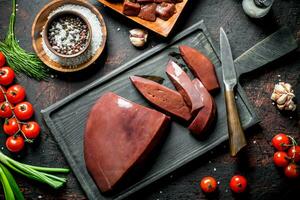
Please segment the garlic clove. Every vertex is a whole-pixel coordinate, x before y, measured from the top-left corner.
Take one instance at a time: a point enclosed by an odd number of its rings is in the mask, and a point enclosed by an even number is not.
[[[291,92],[291,87],[292,87],[289,83],[285,83],[284,86],[287,92]]]
[[[279,104],[284,104],[286,102],[288,94],[287,96],[287,94],[283,94],[277,99],[276,103]]]
[[[271,100],[276,101],[279,97],[279,95],[274,92],[273,92],[271,96]]]
[[[132,44],[137,47],[142,47],[146,44],[148,37],[148,32],[144,30],[140,29],[133,29],[128,32],[130,33],[129,38]]]
[[[286,93],[285,87],[283,86],[279,83],[280,84],[276,84],[274,90],[276,93]]]
[[[280,110],[284,110],[285,106],[286,105],[281,105],[277,104],[277,108]]]

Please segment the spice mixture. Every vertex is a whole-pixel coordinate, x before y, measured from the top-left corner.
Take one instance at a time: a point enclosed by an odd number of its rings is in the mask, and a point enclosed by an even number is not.
[[[64,15],[54,20],[50,25],[48,32],[48,38],[49,42],[53,49],[54,50],[59,53],[67,55],[72,55],[80,52],[86,47],[87,43],[87,41],[90,36],[87,24],[79,17],[74,15]]]
[[[42,42],[43,48],[46,54],[49,58],[65,67],[71,68],[75,68],[79,65],[86,62],[96,53],[103,41],[102,40],[102,31],[100,22],[97,16],[89,9],[83,6],[76,5],[72,4],[67,4],[58,8],[49,14],[49,18],[59,12],[64,11],[71,11],[78,12],[86,18],[91,27],[92,36],[91,37],[91,41],[90,45],[87,50],[78,56],[70,58],[63,58],[56,55],[48,49],[43,38]],[[42,32],[41,35],[43,35]]]

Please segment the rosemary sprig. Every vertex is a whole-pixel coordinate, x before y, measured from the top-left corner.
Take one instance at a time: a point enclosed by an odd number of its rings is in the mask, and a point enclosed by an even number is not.
[[[5,55],[8,65],[15,70],[15,72],[19,73],[23,73],[32,78],[34,78],[38,80],[42,80],[47,79],[48,76],[47,71],[42,61],[38,58],[36,54],[27,52],[22,48],[20,46],[16,38],[14,28],[15,30],[16,14],[16,0],[12,0],[12,13],[10,17],[10,19],[9,28],[5,39],[2,43],[0,40],[0,51]]]

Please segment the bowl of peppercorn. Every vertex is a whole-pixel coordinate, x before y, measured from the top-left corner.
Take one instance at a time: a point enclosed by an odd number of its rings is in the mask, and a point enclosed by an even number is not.
[[[78,56],[84,53],[88,48],[91,42],[92,36],[92,30],[90,25],[88,21],[84,16],[77,12],[73,11],[63,11],[55,14],[49,18],[44,27],[43,36],[46,45],[51,52],[60,57],[65,58],[73,58]]]

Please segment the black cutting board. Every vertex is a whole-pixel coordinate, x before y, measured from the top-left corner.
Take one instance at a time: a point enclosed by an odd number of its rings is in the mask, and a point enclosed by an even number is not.
[[[131,75],[155,75],[165,77],[164,85],[174,88],[165,74],[165,69],[167,62],[170,58],[169,53],[174,51],[178,51],[178,45],[183,44],[191,46],[198,49],[210,58],[215,65],[220,82],[222,84],[220,62],[217,51],[203,22],[201,21],[179,34],[169,42],[157,46],[105,76],[42,111],[42,114],[46,123],[61,149],[88,198],[101,200],[114,199],[121,199],[150,184],[217,146],[228,138],[227,132],[226,113],[224,101],[223,88],[217,93],[214,96],[217,106],[217,118],[214,126],[205,140],[198,140],[191,135],[187,129],[182,124],[172,121],[171,128],[159,150],[151,161],[147,168],[139,178],[129,179],[134,180],[132,184],[115,193],[105,195],[100,192],[86,169],[83,157],[83,136],[85,124],[89,111],[97,99],[104,93],[108,91],[112,91],[130,100],[143,105],[151,107],[137,91],[132,85],[128,77]],[[260,121],[250,105],[241,86],[237,87],[237,103],[243,127],[247,128]],[[266,57],[259,55],[256,60],[247,59],[247,54],[238,58],[236,62],[236,67],[239,74],[253,70],[285,54],[284,50]],[[279,44],[292,42],[286,46],[286,53],[292,49],[291,45],[295,41],[283,41]],[[278,39],[274,39],[270,41],[277,43]],[[263,50],[262,45],[256,48]]]

